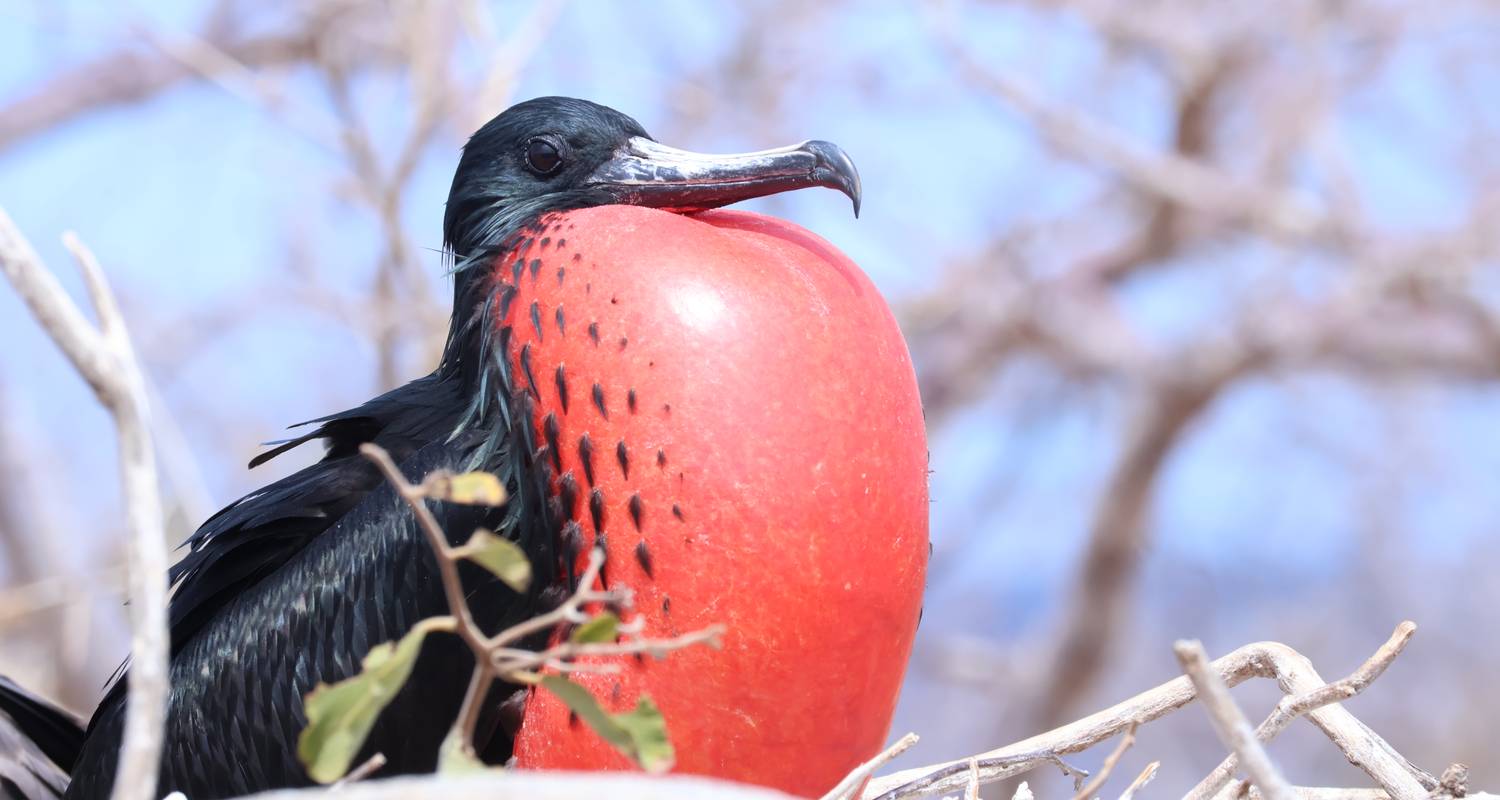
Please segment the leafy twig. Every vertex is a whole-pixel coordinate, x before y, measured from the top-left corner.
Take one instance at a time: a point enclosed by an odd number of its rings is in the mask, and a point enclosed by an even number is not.
[[[464,544],[453,546],[426,502],[432,500],[494,506],[506,502],[504,487],[495,476],[484,473],[433,472],[416,484],[408,480],[384,448],[366,442],[360,452],[378,467],[400,498],[409,505],[434,554],[452,615],[422,620],[399,641],[376,646],[365,658],[360,673],[333,686],[321,686],[307,697],[309,725],[299,742],[299,754],[318,780],[330,781],[342,775],[379,714],[408,676],[424,637],[431,631],[453,632],[465,642],[475,657],[475,666],[459,714],[441,750],[440,764],[478,766],[472,739],[484,698],[495,680],[547,688],[561,699],[604,738],[649,769],[669,766],[673,757],[658,710],[647,697],[641,697],[635,710],[618,715],[604,712],[587,690],[562,676],[568,672],[610,673],[621,668],[615,662],[581,662],[577,659],[647,654],[660,658],[671,651],[700,644],[717,646],[725,629],[719,625],[667,639],[644,637],[642,617],[622,624],[613,609],[631,609],[634,598],[628,588],[595,589],[604,561],[603,550],[593,550],[575,591],[555,609],[489,636],[477,625],[467,602],[458,569],[459,560],[473,560],[518,592],[527,591],[531,578],[530,559],[517,545],[484,529],[477,530]],[[516,647],[521,640],[567,623],[578,626],[571,637],[538,651]],[[609,609],[598,613],[584,611],[590,606]]]

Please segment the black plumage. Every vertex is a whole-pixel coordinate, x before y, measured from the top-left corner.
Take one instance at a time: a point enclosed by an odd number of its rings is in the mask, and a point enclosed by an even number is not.
[[[4,676],[0,676],[0,800],[48,800],[61,796],[68,782],[68,772],[73,766],[84,739],[84,730],[80,722],[69,713],[28,692]]]

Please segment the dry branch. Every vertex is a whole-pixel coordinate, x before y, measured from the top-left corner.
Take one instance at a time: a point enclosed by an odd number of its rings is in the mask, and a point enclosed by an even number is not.
[[[1256,737],[1247,719],[1234,701],[1227,686],[1208,666],[1208,657],[1201,643],[1196,641],[1180,641],[1174,647],[1174,652],[1208,712],[1214,728],[1221,741],[1234,753],[1253,782],[1269,800],[1293,800],[1292,788],[1274,765]]]
[[[1260,743],[1268,742],[1288,727],[1293,720],[1311,710],[1348,699],[1356,695],[1378,678],[1402,651],[1415,632],[1416,626],[1410,620],[1399,624],[1389,640],[1369,659],[1348,677],[1303,694],[1287,696],[1281,700],[1271,714],[1256,728],[1255,737]],[[1232,754],[1186,795],[1184,800],[1203,800],[1218,793],[1231,779],[1238,766],[1238,758]]]
[[[383,753],[377,752],[364,762],[351,770],[342,778],[334,783],[329,787],[330,791],[339,790],[349,785],[368,778],[385,766],[387,760]]]
[[[1134,744],[1136,727],[1133,723],[1127,730],[1116,747],[1105,759],[1099,771],[1081,788],[1075,794],[1072,800],[1089,800],[1105,783],[1126,751]],[[971,771],[978,772],[971,758]],[[977,783],[977,773],[972,779],[972,783]]]
[[[1297,196],[1273,188],[1250,184],[1201,160],[1160,152],[1139,144],[1098,121],[1052,103],[1020,77],[989,69],[966,47],[956,33],[955,21],[940,9],[932,17],[939,42],[958,65],[965,78],[1014,107],[1049,140],[1082,161],[1113,170],[1135,186],[1148,191],[1177,206],[1191,209],[1214,218],[1243,222],[1273,238],[1301,241],[1329,235],[1330,219]]]
[[[198,77],[197,68],[163,52],[145,52],[127,47],[55,75],[30,92],[0,109],[0,151],[72,121],[83,115],[143,101]],[[272,68],[306,61],[316,56],[324,37],[344,20],[340,8],[349,4],[327,3],[325,13],[309,14],[304,24],[284,33],[244,38],[225,31],[208,31],[200,37],[205,44],[228,57],[219,64],[235,64],[256,68]]]
[[[915,733],[907,733],[896,742],[874,757],[855,768],[831,790],[824,795],[822,800],[844,800],[856,791],[869,775],[904,752],[917,742],[919,738]]]
[[[1011,777],[1097,745],[1136,724],[1146,724],[1188,704],[1197,695],[1190,679],[1185,675],[1091,715],[1045,733],[968,758],[906,770],[872,780],[862,796],[868,800],[900,800],[944,792],[962,791],[967,781],[970,759],[977,761],[981,781],[988,783]],[[1348,761],[1369,775],[1395,800],[1421,800],[1427,796],[1424,780],[1436,787],[1437,781],[1412,767],[1381,738],[1343,708],[1335,705],[1307,711],[1307,718],[1332,740]],[[1253,677],[1274,678],[1284,693],[1302,695],[1321,689],[1325,684],[1307,659],[1288,646],[1274,642],[1262,642],[1242,647],[1211,663],[1213,669],[1228,687]]]
[[[1120,796],[1118,800],[1131,800],[1139,790],[1154,780],[1161,763],[1160,761],[1153,761],[1145,767]]]
[[[118,307],[96,258],[73,234],[64,235],[64,243],[77,260],[99,321],[95,330],[4,211],[0,209],[0,268],[44,329],[57,344],[111,414],[118,434],[120,468],[128,534],[128,598],[132,634],[126,721],[113,797],[119,800],[149,800],[154,797],[166,710],[168,654],[165,575],[168,563],[144,380]]]

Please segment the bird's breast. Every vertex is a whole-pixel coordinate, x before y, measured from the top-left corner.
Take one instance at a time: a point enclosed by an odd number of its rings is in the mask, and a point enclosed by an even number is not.
[[[742,212],[712,212],[689,217],[634,207],[610,206],[559,214],[496,266],[515,288],[495,324],[511,328],[506,345],[516,391],[525,394],[554,493],[571,521],[559,551],[606,547],[605,581],[630,585],[649,635],[665,637],[716,624],[728,626],[723,649],[696,648],[628,666],[620,675],[580,677],[611,710],[628,710],[644,692],[660,706],[678,753],[678,769],[768,785],[801,794],[820,794],[883,745],[917,624],[928,548],[925,434],[912,365],[891,313],[861,270],[827,243],[790,223]],[[530,699],[515,751],[522,766],[553,768],[623,766],[625,762],[545,693]]]

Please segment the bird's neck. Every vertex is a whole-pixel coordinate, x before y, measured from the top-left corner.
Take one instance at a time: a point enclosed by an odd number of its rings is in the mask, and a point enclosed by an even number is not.
[[[609,201],[591,190],[574,190],[520,201],[490,202],[467,198],[460,206],[455,206],[451,227],[445,231],[450,250],[454,255],[454,304],[447,338],[438,374],[459,380],[467,390],[495,392],[498,387],[486,387],[487,376],[496,368],[504,370],[503,339],[506,334],[501,321],[507,312],[505,305],[519,278],[519,270],[526,268],[526,253],[545,236],[546,215]]]
[[[544,234],[545,214],[558,209],[556,202],[531,201],[502,208],[494,206],[472,210],[455,230],[446,231],[453,258],[454,298],[449,330],[436,376],[441,380],[456,382],[458,396],[466,399],[452,435],[474,431],[489,432],[475,458],[483,460],[493,453],[513,416],[508,404],[513,403],[515,384],[505,352],[510,330],[506,321],[520,271],[525,268],[525,256]]]
[[[479,268],[475,267],[455,274],[453,308],[449,328],[438,370],[440,377],[456,380],[467,390],[477,390],[483,375],[485,363],[492,354],[497,333],[494,329],[496,321],[498,281],[493,268]]]

